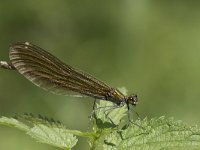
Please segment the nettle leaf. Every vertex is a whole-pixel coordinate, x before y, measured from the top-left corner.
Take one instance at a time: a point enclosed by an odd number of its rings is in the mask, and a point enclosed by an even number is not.
[[[125,105],[118,108],[117,108],[118,106],[117,105],[113,105],[113,103],[111,102],[104,101],[100,101],[99,104],[97,102],[96,106],[97,110],[95,111],[96,119],[98,119],[103,123],[109,123],[115,125],[119,125],[119,124],[123,119],[123,117],[127,115],[127,106]]]
[[[104,141],[103,148],[106,150],[122,150],[126,149],[131,150],[151,150],[171,149],[169,150],[178,149],[187,149],[187,150],[199,148],[200,150],[200,129],[196,127],[198,126],[193,126],[191,127],[185,124],[181,121],[176,121],[175,122],[173,118],[168,118],[162,117],[158,118],[154,118],[149,121],[147,119],[141,120],[137,120],[135,123],[142,126],[143,128],[138,127],[133,124],[130,124],[127,128],[111,132],[105,136]]]
[[[8,126],[17,128],[24,131],[28,131],[29,129],[29,127],[23,123],[14,118],[2,117],[0,119],[0,124]]]
[[[49,127],[45,125],[41,124],[37,124],[39,125],[34,125],[27,133],[38,141],[42,143],[44,143],[58,147],[65,149],[70,149],[75,146],[78,140],[76,138],[73,134],[67,132],[67,130],[61,128],[54,126],[56,127]]]
[[[108,127],[110,127],[119,125],[120,122],[123,121],[124,116],[128,115],[127,114],[127,107],[126,105],[122,106],[118,106],[115,104],[109,101],[99,101],[99,103],[96,103],[95,118],[97,120],[97,123],[98,125],[101,121],[101,124],[108,124],[112,125]],[[125,95],[126,95],[127,91],[125,87],[122,87],[118,89]],[[99,119],[100,122],[98,122]],[[101,128],[101,125],[100,126]]]
[[[75,146],[78,140],[77,139],[72,133],[68,132],[64,126],[58,122],[56,122],[53,120],[52,119],[50,120],[46,118],[41,117],[34,117],[33,115],[29,115],[28,114],[24,115],[21,115],[14,118],[1,117],[0,120],[0,124],[1,124],[18,128],[19,129],[24,131],[39,142],[48,144],[54,146],[59,147],[63,149],[70,149]]]
[[[24,131],[29,135],[38,141],[44,143],[58,147],[67,150],[73,148],[76,144],[78,140],[77,140],[76,136],[87,138],[89,142],[91,150],[99,149],[110,150],[177,150],[183,150],[181,149],[193,150],[200,149],[200,131],[199,127],[195,126],[190,126],[186,124],[181,121],[176,121],[172,118],[161,117],[157,118],[153,118],[149,120],[145,118],[141,120],[139,119],[132,122],[125,121],[127,116],[127,110],[126,106],[116,109],[112,109],[104,111],[109,108],[104,106],[111,106],[114,104],[109,102],[104,101],[100,101],[97,107],[103,107],[103,108],[96,110],[93,120],[92,131],[90,132],[83,132],[76,130],[72,130],[66,129],[66,127],[57,121],[40,116],[36,117],[30,114],[23,115],[19,115],[15,118],[1,117],[0,120],[0,124],[9,126],[17,128]]]

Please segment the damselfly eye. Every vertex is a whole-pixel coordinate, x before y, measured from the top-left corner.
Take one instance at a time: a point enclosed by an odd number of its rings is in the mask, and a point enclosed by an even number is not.
[[[133,94],[127,98],[128,103],[134,105],[136,105],[138,103],[138,99],[136,94]]]

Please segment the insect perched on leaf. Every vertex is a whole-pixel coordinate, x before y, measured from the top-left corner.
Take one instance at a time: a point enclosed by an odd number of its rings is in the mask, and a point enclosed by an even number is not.
[[[16,70],[25,77],[33,83],[38,86],[48,91],[58,94],[68,94],[70,90],[72,93],[89,96],[97,99],[114,102],[117,106],[114,106],[114,108],[118,108],[126,104],[129,111],[129,105],[135,105],[139,102],[136,94],[131,95],[127,97],[118,90],[109,86],[103,82],[90,75],[64,63],[54,56],[41,48],[28,42],[18,42],[12,44],[10,48],[9,54],[10,62],[0,61],[0,67],[7,69]]]

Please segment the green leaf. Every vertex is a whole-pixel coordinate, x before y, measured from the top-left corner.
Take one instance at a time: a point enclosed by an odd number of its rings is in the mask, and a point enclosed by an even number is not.
[[[75,146],[78,140],[77,139],[74,135],[66,130],[65,127],[58,122],[56,122],[53,120],[48,120],[47,118],[39,117],[35,117],[32,115],[20,115],[22,116],[18,116],[15,118],[0,117],[0,124],[6,125],[8,126],[15,127],[26,132],[29,135],[34,138],[39,142],[48,144],[54,146],[59,147],[63,149],[70,149]]]
[[[146,118],[141,120],[139,119],[132,122],[127,122],[127,108],[128,107],[124,106],[120,108],[112,109],[108,110],[113,103],[104,101],[100,101],[100,103],[96,105],[102,109],[97,109],[94,116],[93,121],[92,132],[83,132],[76,130],[72,130],[66,129],[66,127],[59,122],[46,118],[40,116],[36,117],[30,114],[23,115],[19,115],[15,118],[1,117],[0,120],[0,124],[9,126],[14,127],[26,132],[29,135],[38,141],[44,143],[58,147],[66,150],[73,148],[76,144],[78,140],[75,136],[80,136],[88,139],[90,146],[91,150],[99,149],[110,150],[176,150],[180,150],[184,149],[189,150],[195,150],[200,149],[200,131],[199,127],[195,126],[190,126],[186,124],[181,121],[176,121],[172,118],[161,117],[157,118],[153,118],[149,120]]]
[[[127,128],[111,132],[104,137],[104,141],[103,148],[106,150],[122,150],[126,149],[131,150],[148,150],[153,149],[151,150],[171,149],[169,150],[178,149],[184,149],[186,148],[187,150],[199,148],[200,150],[200,131],[198,127],[196,126],[191,127],[185,124],[181,121],[176,121],[175,122],[173,118],[169,118],[162,117],[158,118],[154,118],[149,121],[147,119],[141,120],[137,120],[135,123],[142,126],[143,128],[138,127],[133,124],[130,124]]]
[[[44,143],[58,147],[65,149],[70,149],[76,145],[77,141],[76,137],[72,134],[67,132],[68,131],[64,129],[59,127],[49,127],[45,125],[41,124],[37,124],[39,125],[34,125],[27,133],[31,136],[39,141],[39,142]]]
[[[30,128],[28,126],[21,122],[16,119],[12,118],[2,117],[0,119],[0,124],[8,126],[17,128],[24,131],[28,131]]]
[[[96,119],[97,124],[101,129],[101,127],[105,128],[106,127],[105,125],[107,124],[107,127],[114,127],[118,125],[123,121],[124,121],[124,117],[127,116],[127,106],[126,104],[118,106],[112,102],[108,101],[99,101],[99,103],[96,103],[95,119]],[[120,87],[122,88],[118,88],[125,96],[127,93],[127,91],[125,87]]]
[[[116,126],[117,124],[118,126],[121,121],[122,121],[123,117],[127,115],[127,107],[126,105],[122,106],[121,105],[118,109],[117,107],[118,107],[117,105],[113,105],[113,103],[111,102],[104,101],[100,101],[99,104],[97,102],[96,107],[97,109],[95,115],[96,115],[96,119],[100,120],[103,124],[108,123],[109,123]]]

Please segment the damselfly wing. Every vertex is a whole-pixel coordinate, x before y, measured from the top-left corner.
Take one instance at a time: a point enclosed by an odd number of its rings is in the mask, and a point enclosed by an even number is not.
[[[0,63],[0,67],[10,69],[15,69],[34,84],[48,91],[58,94],[67,94],[71,91],[80,94],[96,98],[97,99],[110,101],[118,105],[123,104],[127,104],[129,109],[129,104],[136,105],[138,101],[137,97],[138,96],[134,94],[128,97],[124,95],[118,90],[109,86],[103,82],[97,79],[89,74],[79,70],[71,66],[64,63],[54,56],[41,48],[28,42],[19,42],[11,44],[9,55],[10,63],[4,64]]]

